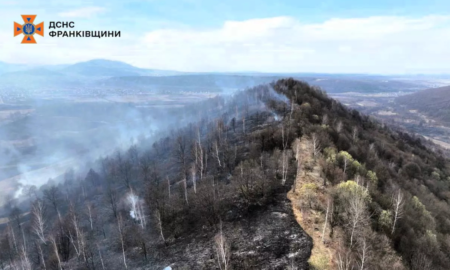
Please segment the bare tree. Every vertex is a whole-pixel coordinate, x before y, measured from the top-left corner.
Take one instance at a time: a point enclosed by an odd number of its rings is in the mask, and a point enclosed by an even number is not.
[[[168,176],[166,177],[167,181],[168,193],[168,197],[170,200],[171,196],[171,185],[169,177]]]
[[[281,159],[282,167],[282,185],[284,186],[287,179],[288,168],[289,164],[289,157],[288,152],[287,150],[283,150],[281,154],[282,155]]]
[[[31,214],[32,218],[31,223],[31,229],[34,234],[38,237],[38,239],[44,243],[46,242],[45,231],[46,221],[44,218],[44,205],[42,201],[40,200],[36,200],[33,204],[31,208]]]
[[[295,158],[297,162],[297,171],[293,186],[293,192],[296,192],[297,180],[300,176],[301,172],[301,158],[300,147],[301,143],[300,139],[297,138],[294,142],[292,146],[292,150],[293,148],[295,152]]]
[[[349,200],[348,209],[347,209],[349,216],[349,225],[351,233],[350,242],[350,247],[352,247],[355,233],[359,228],[360,227],[364,225],[367,220],[366,205],[364,198],[364,197],[358,194],[353,195]]]
[[[44,196],[45,200],[47,200],[53,208],[55,212],[59,217],[59,214],[58,205],[61,199],[61,195],[59,189],[55,186],[51,186],[50,188],[44,191]]]
[[[175,157],[177,162],[180,167],[180,173],[183,180],[187,177],[187,164],[188,152],[186,140],[184,136],[181,135],[177,137],[175,145],[174,150]]]
[[[358,129],[356,126],[354,128],[353,126],[352,135],[353,142],[357,142],[358,138]]]
[[[336,124],[336,127],[335,128],[338,133],[340,133],[342,130],[343,125],[342,121],[339,120]]]
[[[91,231],[93,230],[93,204],[89,202],[87,203],[86,204],[86,208]]]
[[[346,155],[343,155],[344,165],[343,172],[345,176],[348,165],[348,161],[349,161]]]
[[[328,198],[327,203],[327,207],[326,211],[325,220],[322,233],[322,243],[324,243],[324,236],[325,234],[328,221],[328,217],[330,206],[330,202]]]
[[[197,193],[197,189],[196,176],[196,167],[194,163],[191,168],[192,181],[193,183],[194,193]]]
[[[57,259],[58,265],[58,269],[61,270],[62,270],[61,260],[59,254],[57,244],[54,236],[51,236],[50,239],[50,241],[52,244],[55,255],[55,256]]]
[[[364,237],[361,241],[360,246],[358,250],[359,259],[359,266],[360,270],[364,270],[365,269],[367,265],[367,261],[369,256],[369,246],[368,246],[365,238]]]
[[[220,166],[221,168],[221,163],[219,151],[219,144],[216,140],[214,143],[214,154],[217,160],[219,168]]]
[[[30,270],[32,269],[30,261],[28,257],[28,255],[26,249],[24,245],[22,245],[22,248],[20,254],[20,265],[22,270]]]
[[[195,161],[196,167],[197,167],[200,174],[200,180],[204,179],[203,178],[204,165],[203,158],[203,150],[201,142],[200,129],[201,128],[197,127],[197,141],[194,145],[195,151]]]
[[[44,269],[45,270],[46,270],[46,265],[43,251],[41,246],[39,242],[38,244],[36,241],[36,244],[40,258],[40,262],[41,262]]]
[[[139,166],[142,176],[144,182],[148,182],[150,170],[150,160],[148,156],[145,155],[141,157],[139,162]]]
[[[156,209],[156,213],[155,214],[158,225],[158,226],[160,233],[162,239],[164,243],[166,242],[163,231],[163,227],[161,213],[159,209]]]
[[[289,157],[287,147],[288,149],[289,133],[289,126],[286,132],[285,129],[284,125],[283,123],[281,131],[282,133],[282,148],[283,146],[282,152],[282,156],[281,160],[282,166],[282,185],[285,185],[286,179],[287,181],[287,177],[289,162]]]
[[[101,251],[99,246],[97,243],[97,248],[99,253],[99,257],[101,262],[102,268],[102,270],[106,270],[105,269],[104,263]]]
[[[393,234],[395,230],[396,222],[397,224],[398,219],[402,218],[403,214],[404,198],[403,194],[400,189],[396,192],[398,193],[393,196],[392,200],[394,216],[391,234]]]
[[[128,269],[126,256],[125,251],[124,235],[123,228],[123,219],[121,215],[120,213],[117,220],[119,236],[121,243],[122,252],[123,258],[123,262],[125,269]]]
[[[230,247],[223,233],[222,226],[222,222],[220,222],[219,233],[214,237],[214,241],[218,264],[220,270],[225,270],[229,269],[230,251]]]
[[[108,181],[106,193],[105,195],[111,209],[115,218],[117,218],[118,214],[118,196],[116,191],[112,184]]]
[[[186,204],[189,204],[188,197],[187,184],[187,180],[185,177],[183,180],[184,192]]]
[[[313,151],[313,156],[315,160],[318,155],[319,155],[322,148],[319,137],[316,133],[313,133],[311,137],[312,141]]]
[[[338,270],[351,270],[353,269],[352,265],[352,261],[350,252],[346,251],[342,252],[338,252],[338,255],[336,261]]]
[[[132,172],[132,165],[130,161],[128,160],[122,160],[120,157],[118,161],[119,163],[119,170],[120,176],[123,180],[127,188],[129,189],[131,188]]]

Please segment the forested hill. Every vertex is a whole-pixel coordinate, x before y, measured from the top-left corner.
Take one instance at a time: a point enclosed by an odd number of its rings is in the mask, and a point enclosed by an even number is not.
[[[411,94],[399,97],[397,99],[398,102],[405,105],[409,108],[419,110],[420,112],[432,117],[432,118],[444,121],[450,124],[450,86],[443,87],[430,89],[421,91]]]
[[[302,82],[290,78],[237,93],[232,97],[217,97],[186,108],[184,114],[198,116],[198,121],[167,133],[149,147],[147,142],[98,160],[87,174],[67,173],[65,182],[53,187],[46,186],[34,192],[29,214],[27,209],[12,208],[9,223],[1,235],[0,267],[9,269],[162,269],[168,265],[176,269],[450,269],[450,214],[449,197],[450,174],[448,160],[424,147],[420,141],[406,134],[398,133],[328,97],[325,93]]]

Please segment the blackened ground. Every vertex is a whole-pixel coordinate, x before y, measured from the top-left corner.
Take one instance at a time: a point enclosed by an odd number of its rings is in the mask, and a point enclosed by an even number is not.
[[[312,241],[295,220],[290,203],[285,193],[279,193],[273,204],[261,209],[254,210],[251,214],[234,218],[230,221],[223,221],[223,232],[231,248],[230,266],[232,270],[248,269],[273,270],[280,269],[289,269],[304,270],[309,269],[307,261],[310,257],[312,246]],[[153,251],[154,261],[150,264],[148,269],[162,269],[170,265],[174,270],[185,269],[218,269],[217,260],[213,240],[215,233],[211,228],[204,228],[203,232],[180,239],[164,247],[160,247]]]

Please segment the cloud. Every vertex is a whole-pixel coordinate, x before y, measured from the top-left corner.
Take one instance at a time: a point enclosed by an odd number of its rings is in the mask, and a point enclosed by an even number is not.
[[[334,18],[317,24],[305,24],[293,18],[283,17],[225,22],[221,28],[208,30],[196,30],[175,29],[154,31],[146,34],[141,45],[146,48],[147,57],[151,56],[152,62],[165,68],[175,67],[186,70],[201,70],[208,67],[217,70],[255,70],[281,72],[310,71],[323,72],[352,72],[401,73],[421,69],[445,69],[445,62],[450,61],[450,48],[443,44],[450,44],[450,16],[429,16],[417,18],[385,16],[381,17],[353,18],[347,19]]]
[[[173,26],[146,32],[144,27],[136,27],[134,32],[122,31],[122,38],[41,38],[38,45],[24,51],[17,41],[0,43],[0,49],[6,53],[0,61],[35,63],[50,62],[54,64],[69,63],[97,58],[104,58],[123,61],[142,67],[188,71],[254,71],[277,72],[323,72],[338,73],[357,72],[387,74],[396,73],[423,73],[450,72],[447,64],[450,60],[450,16],[433,16],[415,17],[385,16],[358,18],[333,18],[317,23],[305,23],[293,17],[278,17],[237,21],[226,21],[218,28],[195,28],[183,26]],[[4,38],[13,40],[6,33]],[[118,27],[114,24],[111,29]]]
[[[64,12],[58,13],[58,16],[68,18],[89,18],[94,16],[105,11],[105,8],[92,6],[94,7],[86,7],[68,11]]]

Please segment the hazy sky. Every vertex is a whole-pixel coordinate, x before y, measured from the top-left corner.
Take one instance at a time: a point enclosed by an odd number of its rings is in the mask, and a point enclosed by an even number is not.
[[[108,1],[0,0],[0,61],[12,63],[39,64],[63,64],[101,58],[124,61],[139,67],[188,71],[254,71],[277,72],[382,73],[450,73],[450,0],[405,0],[401,1],[387,0],[368,1],[352,0],[330,1],[292,0],[287,1],[245,0],[184,0]],[[48,21],[75,21],[75,30],[121,30],[122,38],[53,38],[49,36]],[[22,23],[20,14],[37,14],[36,23],[45,21],[45,38],[35,35],[38,44],[30,45],[20,44],[22,37],[13,37],[13,21]]]

